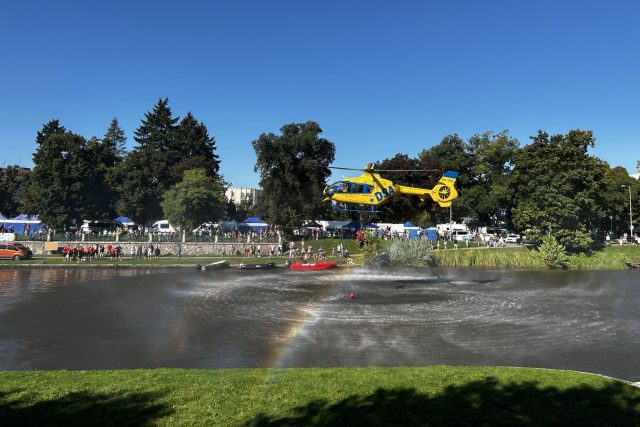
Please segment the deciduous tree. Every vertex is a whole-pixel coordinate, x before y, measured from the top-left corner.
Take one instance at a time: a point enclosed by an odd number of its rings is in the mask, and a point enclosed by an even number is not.
[[[209,177],[204,169],[193,169],[185,172],[183,180],[174,186],[163,195],[162,207],[165,218],[172,224],[176,225],[184,231],[189,232],[205,222],[215,222],[224,217],[226,199],[224,195],[224,188],[221,181],[218,177]]]
[[[323,196],[322,192],[330,173],[328,166],[334,161],[335,147],[332,142],[319,136],[323,132],[318,123],[311,121],[302,124],[286,124],[281,129],[281,135],[270,134],[261,134],[252,144],[256,154],[255,170],[260,173],[260,184],[263,189],[263,195],[269,220],[274,224],[281,226],[286,232],[301,226],[304,220],[317,218],[328,213],[328,207],[322,203]]]
[[[515,196],[516,206],[513,212],[513,221],[520,230],[530,229],[547,231],[558,237],[558,241],[569,250],[578,251],[587,250],[591,241],[589,234],[593,229],[595,224],[601,223],[605,215],[599,201],[600,191],[608,166],[605,162],[588,154],[588,149],[594,146],[595,140],[591,131],[571,130],[565,135],[550,135],[542,131],[532,138],[533,142],[519,151],[515,158],[515,163],[511,183]]]
[[[8,217],[12,217],[17,215],[20,213],[18,207],[21,194],[28,184],[30,173],[28,169],[22,168],[16,165],[12,165],[5,168],[0,168],[0,213]]]

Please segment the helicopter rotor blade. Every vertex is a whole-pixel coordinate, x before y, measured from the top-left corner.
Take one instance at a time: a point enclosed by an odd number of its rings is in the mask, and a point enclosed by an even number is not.
[[[374,172],[436,172],[441,170],[439,169],[380,169],[372,168],[368,169],[358,168],[348,168],[344,167],[328,166],[328,168],[332,169],[345,170],[349,170],[365,172],[373,173]]]
[[[378,172],[429,172],[440,171],[440,169],[421,169],[419,170],[415,169],[409,170],[411,169],[373,169],[373,171]]]
[[[362,171],[364,171],[364,169],[360,168],[348,168],[344,167],[328,166],[328,168],[332,169],[345,170]]]

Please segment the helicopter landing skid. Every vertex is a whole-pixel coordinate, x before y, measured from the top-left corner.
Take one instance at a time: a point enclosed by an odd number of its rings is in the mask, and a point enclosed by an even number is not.
[[[382,211],[376,210],[374,205],[351,204],[349,203],[333,203],[332,208],[338,211],[349,212],[372,213],[378,213]]]

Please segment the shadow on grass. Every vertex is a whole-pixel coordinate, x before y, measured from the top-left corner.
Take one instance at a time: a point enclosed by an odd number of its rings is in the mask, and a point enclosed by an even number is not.
[[[148,393],[128,393],[120,395],[96,394],[85,392],[74,392],[48,400],[41,400],[31,404],[28,399],[13,397],[19,390],[0,394],[0,425],[5,426],[151,426],[156,425],[159,418],[169,415],[173,412],[168,406],[157,402],[163,395]]]
[[[440,394],[430,396],[411,389],[379,389],[368,396],[351,396],[335,403],[322,400],[313,401],[302,407],[293,408],[289,417],[275,418],[262,414],[247,422],[246,426],[410,426],[540,426],[640,426],[640,391],[616,383],[602,388],[583,386],[562,390],[553,387],[541,388],[534,382],[501,384],[492,378],[459,386],[449,386]]]

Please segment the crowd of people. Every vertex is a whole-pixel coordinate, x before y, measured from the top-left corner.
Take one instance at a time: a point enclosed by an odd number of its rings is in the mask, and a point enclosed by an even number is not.
[[[122,246],[109,244],[96,244],[86,245],[75,244],[77,245],[66,244],[62,249],[62,254],[65,261],[71,261],[82,262],[105,258],[110,258],[113,260],[121,260],[124,254]],[[129,254],[132,259],[143,259],[158,258],[161,253],[160,248],[158,244],[141,245],[131,245]]]
[[[80,262],[102,258],[121,259],[122,251],[122,247],[109,244],[105,246],[99,244],[83,246],[85,245],[73,245],[67,244],[62,248],[62,253],[65,261],[75,261]]]

